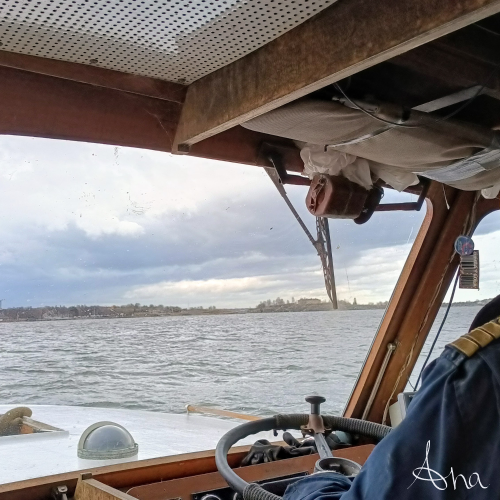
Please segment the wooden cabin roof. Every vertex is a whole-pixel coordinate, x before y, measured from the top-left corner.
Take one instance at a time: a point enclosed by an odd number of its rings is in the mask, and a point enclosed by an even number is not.
[[[500,10],[500,0],[380,0],[329,0],[125,1],[91,0],[49,1],[5,0],[0,2],[0,96],[3,112],[0,121],[0,133],[58,138],[162,150],[259,165],[259,145],[270,138],[287,147],[292,142],[241,129],[238,124],[312,92],[325,92],[330,84],[350,77],[351,90],[410,107],[434,104],[434,111],[442,109],[450,95],[483,85],[482,96],[464,111],[465,119],[492,127],[498,127],[500,84],[498,72],[500,28],[497,14]],[[297,154],[289,154],[288,169],[301,170]]]
[[[481,97],[464,111],[465,118],[492,127],[498,126],[500,85],[498,72],[500,28],[497,14],[500,10],[500,0],[379,0],[320,0],[134,1],[82,0],[54,1],[4,0],[0,2],[0,98],[3,112],[0,118],[0,133],[76,140],[176,152],[248,164],[263,165],[258,149],[265,140],[288,147],[287,169],[301,170],[301,161],[291,141],[270,137],[238,127],[240,123],[312,92],[325,92],[332,83],[348,78],[353,93],[371,93],[378,98],[412,107],[435,101],[433,110],[442,108],[449,96],[459,91],[471,92],[470,87],[484,86]]]

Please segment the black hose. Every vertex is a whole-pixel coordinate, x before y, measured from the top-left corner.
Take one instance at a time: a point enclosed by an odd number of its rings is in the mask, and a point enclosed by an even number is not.
[[[282,430],[293,429],[300,429],[302,426],[307,424],[309,420],[309,415],[305,414],[279,414],[274,416],[276,420],[276,429]]]
[[[334,430],[352,433],[374,438],[380,440],[389,434],[392,428],[384,425],[364,420],[331,416],[323,416],[324,424],[328,427]]]
[[[232,429],[223,436],[218,443],[215,452],[215,459],[217,468],[231,488],[242,495],[248,483],[235,474],[227,462],[227,455],[230,448],[240,440],[248,436],[261,432],[273,430],[276,426],[276,419],[273,417],[249,422],[238,426]]]
[[[334,430],[352,433],[374,438],[380,440],[386,436],[391,431],[391,427],[363,420],[333,416],[322,415],[325,426]],[[300,429],[301,426],[307,424],[310,416],[306,414],[290,414],[288,415],[275,415],[277,427],[276,428],[281,430],[294,429]]]
[[[257,484],[253,483],[248,483],[243,491],[243,500],[282,500],[282,498],[272,493],[267,491]]]

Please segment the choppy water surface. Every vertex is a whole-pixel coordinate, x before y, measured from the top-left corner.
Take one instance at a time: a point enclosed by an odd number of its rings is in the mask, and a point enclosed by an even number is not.
[[[17,323],[0,323],[0,404],[52,404],[119,407],[169,412],[182,412],[186,404],[213,405],[227,409],[263,415],[306,410],[303,396],[314,391],[327,397],[325,411],[340,412],[346,402],[383,314],[382,310],[288,313],[122,319],[107,319]],[[436,356],[445,344],[465,332],[479,308],[475,307],[453,307],[436,350]]]

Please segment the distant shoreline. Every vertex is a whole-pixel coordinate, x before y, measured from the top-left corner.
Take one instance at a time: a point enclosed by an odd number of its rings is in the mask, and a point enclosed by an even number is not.
[[[43,321],[64,321],[98,319],[116,319],[162,317],[197,316],[229,315],[240,314],[260,314],[273,313],[334,311],[330,302],[322,302],[317,304],[301,304],[293,303],[277,305],[260,305],[254,308],[232,308],[218,309],[214,307],[210,308],[194,308],[184,309],[177,307],[149,306],[85,306],[25,308],[12,308],[0,310],[0,323]],[[383,310],[387,307],[387,303],[371,304],[352,304],[342,301],[338,311],[367,310]],[[453,303],[452,307],[464,307],[481,306],[487,303],[490,299],[478,301]],[[449,303],[443,303],[441,307],[447,307]]]

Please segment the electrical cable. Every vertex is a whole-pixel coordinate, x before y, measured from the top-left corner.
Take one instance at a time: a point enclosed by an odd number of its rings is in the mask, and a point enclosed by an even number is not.
[[[414,126],[412,125],[406,125],[402,123],[393,122],[389,120],[386,120],[373,114],[350,99],[338,83],[335,83],[334,86],[344,97],[350,104],[367,115],[378,121],[395,127],[404,128],[419,128],[419,125]]]
[[[334,87],[339,91],[350,104],[370,117],[381,122],[395,127],[404,128],[418,128],[423,127],[420,125],[406,125],[403,123],[399,123],[390,121],[377,116],[364,108],[352,100],[345,92],[338,83],[333,83]],[[456,109],[443,117],[436,119],[436,123],[446,121],[459,113],[474,101],[478,96],[482,94],[488,83],[498,70],[500,66],[500,64],[497,64],[474,95],[472,96]]]
[[[418,377],[417,381],[415,385],[415,389],[417,389],[423,372],[428,362],[434,348],[443,328],[445,323],[453,301],[457,285],[459,280],[460,273],[458,270],[455,280],[449,302],[445,313],[440,326],[432,344],[429,351]]]

